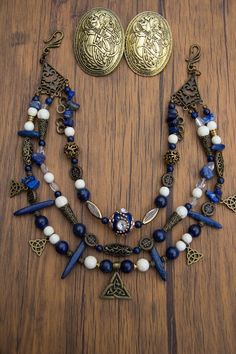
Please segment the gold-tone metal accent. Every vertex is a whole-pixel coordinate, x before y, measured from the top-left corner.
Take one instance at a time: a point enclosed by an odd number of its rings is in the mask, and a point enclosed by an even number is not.
[[[84,238],[85,243],[89,246],[91,247],[95,247],[97,244],[97,239],[95,235],[91,234],[86,234]]]
[[[198,88],[195,76],[191,76],[189,80],[171,97],[171,100],[176,104],[183,107],[184,110],[187,110],[194,109],[196,104],[198,103],[202,103],[202,101]]]
[[[168,231],[172,229],[176,224],[182,220],[180,216],[176,213],[178,212],[173,212],[172,214],[167,221],[164,227],[163,226],[163,230],[167,232]]]
[[[124,33],[123,28],[118,17],[110,10],[102,8],[94,8],[84,14],[77,26],[74,39],[74,48],[75,56],[82,70],[83,70],[88,74],[96,76],[102,76],[107,75],[113,71],[118,65],[123,55],[124,47]]]
[[[212,155],[211,144],[212,146],[211,139],[210,135],[205,135],[207,136],[203,136],[199,137],[201,143],[207,155]]]
[[[88,209],[92,215],[100,219],[102,218],[102,214],[100,210],[95,203],[94,203],[90,201],[86,201],[86,204]]]
[[[79,148],[77,144],[74,142],[67,142],[69,143],[65,144],[64,148],[64,152],[68,158],[71,158],[78,157],[79,152]]]
[[[78,221],[71,207],[70,206],[69,202],[68,204],[67,204],[59,209],[62,213],[67,219],[70,223],[74,224],[78,223]]]
[[[41,256],[45,248],[47,241],[46,239],[38,239],[34,240],[29,240],[29,244],[33,252],[37,254],[37,256]]]
[[[59,117],[60,118],[57,118],[55,123],[56,125],[56,129],[57,133],[61,135],[64,134],[65,127],[63,118]]]
[[[224,161],[222,151],[217,151],[215,155],[215,163],[216,173],[218,177],[223,177],[224,173]]]
[[[33,145],[30,137],[25,137],[23,141],[22,153],[23,161],[24,163],[30,165],[31,163],[31,158],[33,151]]]
[[[157,215],[159,211],[159,208],[155,208],[153,209],[148,211],[144,217],[142,221],[143,224],[147,224],[151,222],[153,220],[154,220]]]
[[[167,20],[157,13],[149,11],[140,13],[132,19],[127,28],[125,42],[125,57],[130,68],[136,73],[143,76],[153,76],[158,74],[164,69],[170,58],[172,50],[172,34]]]
[[[212,137],[217,135],[217,132],[215,128],[214,130],[210,130],[210,134]]]
[[[130,256],[133,252],[132,248],[127,245],[123,245],[118,243],[111,243],[113,244],[108,244],[104,245],[103,249],[104,253],[112,256],[119,257],[123,257]]]
[[[77,179],[81,179],[83,175],[83,170],[81,166],[73,166],[70,171],[70,176],[73,181],[76,181]]]
[[[142,250],[146,251],[150,251],[153,247],[154,244],[153,239],[150,238],[146,236],[145,236],[141,238],[139,242],[139,245]]]
[[[37,202],[37,192],[34,190],[28,189],[27,192],[27,199],[30,205],[31,204]]]
[[[52,96],[60,96],[61,94],[68,82],[68,80],[63,77],[56,69],[46,62],[43,65],[41,79],[40,85],[38,89],[38,94],[44,94]]]
[[[38,128],[41,140],[42,138],[43,140],[46,134],[48,125],[48,121],[47,119],[43,119],[39,118],[38,121]]]
[[[48,45],[43,49],[43,51],[42,55],[40,59],[40,63],[43,64],[45,61],[46,56],[47,56],[52,48],[56,48],[60,47],[63,37],[64,39],[64,34],[62,31],[58,31],[58,30],[54,32],[48,40],[44,40],[44,43]]]
[[[201,75],[201,73],[196,67],[195,62],[196,64],[199,60],[200,61],[201,48],[198,44],[194,44],[190,46],[189,53],[189,58],[186,59],[187,64],[188,62],[187,68],[188,74],[192,75],[196,75],[197,76]]]
[[[210,202],[206,202],[202,204],[201,208],[202,212],[204,215],[209,217],[213,215],[215,211],[215,207],[213,203]]]
[[[164,158],[167,164],[175,165],[173,164],[175,164],[180,160],[180,156],[178,151],[168,150],[164,156]]]
[[[111,279],[109,284],[108,285],[104,290],[101,295],[101,298],[104,299],[116,299],[114,298],[121,299],[131,299],[131,297],[128,291],[124,285],[118,272],[115,272]]]
[[[10,198],[11,198],[17,195],[23,191],[29,190],[28,189],[28,187],[24,184],[23,183],[12,180],[11,179],[10,186]]]
[[[199,260],[203,258],[203,254],[199,253],[198,251],[193,249],[188,246],[186,248],[186,255],[187,261],[187,265],[191,265],[198,262]]]
[[[119,262],[114,262],[113,265],[113,269],[115,270],[119,270],[121,266],[121,263]]]
[[[33,122],[35,117],[32,116],[28,116],[28,121],[29,121]]]
[[[165,173],[162,177],[162,182],[163,186],[165,186],[169,188],[172,187],[174,179],[173,174],[171,173]]]
[[[231,210],[235,213],[236,213],[236,194],[231,196],[230,196],[222,200],[221,203],[225,205]]]

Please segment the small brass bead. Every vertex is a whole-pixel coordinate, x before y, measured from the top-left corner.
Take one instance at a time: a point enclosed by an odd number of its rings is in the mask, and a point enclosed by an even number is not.
[[[121,263],[119,262],[114,262],[113,265],[113,269],[116,270],[120,269]]]
[[[210,133],[211,136],[216,136],[217,134],[216,130],[214,129],[215,130],[211,130]]]
[[[32,116],[28,116],[28,121],[34,122],[32,121],[34,121],[34,117]]]

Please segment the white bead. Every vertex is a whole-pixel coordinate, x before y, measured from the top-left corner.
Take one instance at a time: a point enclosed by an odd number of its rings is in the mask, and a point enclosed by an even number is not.
[[[88,269],[92,269],[96,268],[97,264],[97,259],[93,256],[87,256],[84,260],[84,266]]]
[[[221,140],[220,136],[216,135],[217,136],[213,136],[212,139],[212,143],[215,144],[221,144]]]
[[[188,244],[190,244],[192,241],[192,237],[189,233],[185,233],[182,237],[182,240]]]
[[[178,140],[178,138],[176,134],[170,134],[168,137],[168,142],[170,143],[177,144]]]
[[[48,172],[44,174],[44,180],[48,183],[52,183],[54,180],[54,175],[50,172]]]
[[[36,108],[32,107],[31,106],[28,110],[28,115],[34,117],[37,115],[38,110]]]
[[[217,123],[214,121],[210,121],[207,125],[207,127],[210,129],[208,130],[213,130],[217,129]]]
[[[196,198],[201,198],[201,197],[203,193],[201,189],[202,188],[194,188],[192,191],[192,196]]]
[[[47,120],[48,118],[49,120],[50,115],[49,111],[47,109],[43,108],[39,110],[37,114],[38,118]]]
[[[64,132],[67,137],[72,136],[74,136],[75,132],[74,128],[72,127],[66,127],[64,131]]]
[[[198,128],[197,132],[200,137],[206,136],[209,135],[209,128],[206,126],[202,126]]]
[[[83,189],[85,186],[85,181],[83,179],[79,179],[75,181],[75,188],[78,189]]]
[[[186,217],[188,213],[188,212],[187,208],[183,206],[178,206],[180,207],[177,207],[176,211],[177,213],[182,219]]]
[[[160,195],[167,197],[169,195],[170,191],[171,190],[167,187],[163,186],[164,187],[161,187],[159,191]]]
[[[44,235],[47,236],[51,236],[54,232],[54,230],[52,226],[46,226],[43,230]]]
[[[24,129],[28,131],[33,131],[34,129],[34,123],[30,121],[27,121],[24,125]]]
[[[66,197],[64,196],[60,196],[56,198],[55,201],[56,207],[60,208],[68,204],[68,201]]]
[[[136,266],[137,264],[137,269],[142,272],[144,272],[148,270],[150,266],[149,262],[147,262],[149,261],[143,258],[142,258],[138,260]]]
[[[185,250],[186,248],[186,244],[182,241],[180,240],[176,242],[176,247],[180,252]]]
[[[49,238],[49,242],[54,245],[60,241],[60,238],[58,234],[52,234]]]

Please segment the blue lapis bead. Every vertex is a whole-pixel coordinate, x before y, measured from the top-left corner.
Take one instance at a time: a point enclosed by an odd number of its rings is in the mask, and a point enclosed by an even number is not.
[[[188,233],[193,237],[197,237],[200,236],[201,232],[201,227],[197,224],[194,224],[190,225],[188,229]]]
[[[136,254],[140,254],[141,250],[141,248],[139,247],[134,247],[133,249],[133,253]]]
[[[64,118],[63,122],[65,126],[68,126],[73,127],[74,125],[74,120],[71,118]]]
[[[179,129],[175,127],[170,127],[169,130],[169,134],[175,134],[179,133]]]
[[[215,194],[220,197],[222,196],[222,192],[221,188],[217,187],[214,189]]]
[[[105,273],[109,273],[112,272],[113,268],[113,265],[111,261],[109,260],[103,260],[102,262],[101,260],[100,266],[101,267],[99,267],[101,271]]]
[[[56,191],[54,194],[56,198],[62,195],[60,191]]]
[[[122,261],[120,266],[120,270],[125,273],[129,273],[134,269],[134,265],[132,261],[128,260],[123,260],[125,261]]]
[[[206,124],[211,121],[214,121],[215,119],[215,117],[213,113],[211,113],[207,115],[202,118],[203,123]]]
[[[208,163],[209,162],[213,162],[214,160],[214,156],[212,155],[208,155],[207,158]]]
[[[37,109],[37,110],[41,109],[41,105],[40,101],[33,101],[35,100],[31,101],[29,106]]]
[[[208,108],[204,108],[203,113],[206,115],[210,115],[211,112],[210,111]]]
[[[88,200],[89,200],[90,196],[90,193],[88,189],[84,188],[80,189],[79,189],[77,193],[77,195],[80,200],[80,201],[85,202]]]
[[[225,145],[223,144],[213,144],[211,147],[212,150],[215,151],[221,151],[225,149]]]
[[[102,252],[103,250],[103,246],[99,244],[97,246],[96,244],[96,248],[95,246],[97,252]]]
[[[73,269],[78,263],[79,260],[83,254],[86,248],[86,246],[83,240],[82,240],[77,248],[73,253],[62,274],[61,277],[63,279],[68,276]],[[68,251],[69,246],[68,245],[65,241],[59,241],[56,245],[55,247],[57,251],[58,252],[62,254],[66,254]],[[65,244],[60,244],[60,242],[62,242]]]
[[[40,136],[39,132],[38,131],[34,131],[33,129],[33,131],[21,130],[20,132],[19,130],[17,134],[20,136],[24,137],[39,138]]]
[[[176,144],[172,143],[169,143],[168,145],[170,150],[175,150],[176,148]]]
[[[65,86],[64,90],[67,95],[71,89],[69,86]]]
[[[168,121],[172,121],[177,118],[178,113],[176,109],[168,109]]]
[[[156,229],[153,233],[153,237],[156,242],[162,242],[166,239],[166,235],[167,233],[162,229]]]
[[[104,224],[108,224],[109,222],[109,218],[105,217],[102,217],[101,221],[103,225]]]
[[[161,278],[161,279],[165,281],[167,278],[167,273],[165,269],[165,266],[156,248],[154,247],[153,247],[150,252],[152,260],[154,263],[155,267]]]
[[[51,105],[53,101],[54,100],[50,97],[47,97],[45,101],[45,102],[47,105]]]
[[[179,120],[177,117],[176,119],[169,122],[168,123],[169,128],[170,127],[174,127],[178,126],[179,122]]]
[[[46,144],[45,140],[41,139],[39,141],[39,146],[45,146]]]
[[[32,171],[32,166],[30,165],[25,165],[25,171],[28,172]]]
[[[217,180],[218,183],[220,184],[224,184],[224,178],[223,177],[219,177]]]
[[[208,225],[209,226],[219,229],[222,228],[222,225],[218,223],[218,222],[214,220],[209,217],[205,216],[200,213],[191,211],[189,211],[188,213],[188,217],[189,216],[196,220],[204,223]]]
[[[158,208],[162,208],[166,207],[167,203],[167,198],[161,195],[159,195],[155,200],[155,204]]]
[[[174,170],[174,166],[172,165],[167,165],[167,172],[173,172]]]
[[[213,192],[209,190],[205,190],[207,191],[205,193],[209,200],[213,203],[218,203],[219,201],[219,197]]]
[[[53,200],[46,200],[46,201],[34,203],[26,207],[20,209],[15,212],[14,211],[14,216],[18,216],[32,213],[36,211],[37,211],[41,210],[47,207],[49,207],[55,204],[55,201]]]
[[[48,220],[45,216],[41,215],[37,216],[35,218],[35,226],[38,228],[43,230],[48,224]]]
[[[33,190],[36,190],[39,186],[40,185],[40,181],[38,180],[33,176],[27,176],[21,179],[22,184],[23,182],[29,189]]]
[[[73,111],[71,110],[65,110],[63,114],[63,117],[66,118],[72,118],[73,116]]]
[[[176,259],[179,255],[179,250],[175,247],[168,247],[166,251],[166,257],[171,260],[172,260]]]
[[[62,255],[66,254],[69,248],[69,246],[67,242],[62,240],[63,241],[58,241],[60,242],[56,243],[55,247],[56,251],[60,254],[64,254]]]
[[[68,100],[71,100],[75,95],[75,91],[71,90],[70,89],[68,93],[67,91],[67,96]]]
[[[67,139],[68,142],[74,142],[74,136],[69,136]]]
[[[67,104],[70,109],[74,111],[78,110],[80,108],[80,104],[77,103],[73,101],[69,100],[68,102],[67,100]]]
[[[200,174],[202,178],[207,178],[205,179],[209,180],[214,177],[214,172],[207,166],[205,166],[201,169]]]
[[[85,236],[86,230],[86,226],[84,224],[80,223],[77,223],[73,225],[73,232],[75,236],[82,238]]]
[[[38,165],[38,166],[42,165],[43,162],[44,164],[45,159],[45,155],[42,153],[33,153],[32,156],[32,161]]]
[[[72,164],[75,165],[78,163],[78,159],[74,158],[72,158],[71,161]]]
[[[187,210],[191,210],[192,208],[192,204],[188,203],[186,203],[185,206]]]
[[[175,104],[172,102],[170,102],[168,108],[170,109],[174,109],[175,108]]]
[[[198,116],[198,112],[194,111],[191,113],[191,117],[194,119],[196,119]]]
[[[36,95],[32,98],[32,101],[39,101],[39,97],[40,96]]]
[[[142,221],[138,220],[136,221],[135,222],[135,228],[140,229],[143,225]]]

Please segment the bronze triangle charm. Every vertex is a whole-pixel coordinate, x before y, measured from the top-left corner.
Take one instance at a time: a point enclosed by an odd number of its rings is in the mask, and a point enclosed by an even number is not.
[[[23,183],[12,180],[11,179],[10,188],[10,196],[11,198],[17,195],[23,191],[26,191],[28,189]]]
[[[203,254],[199,253],[198,251],[193,249],[188,246],[186,249],[187,263],[187,265],[191,265],[198,262],[199,260],[203,258]]]
[[[224,199],[223,199],[221,203],[225,205],[231,210],[236,213],[236,194],[231,196],[230,196]]]
[[[47,241],[46,239],[37,239],[35,240],[30,240],[29,243],[31,248],[34,253],[35,253],[39,256],[41,256],[45,248]]]
[[[192,107],[197,103],[201,103],[202,101],[198,88],[196,80],[195,75],[191,75],[190,79],[172,96],[173,101],[178,105],[181,106],[185,109],[191,108]]]
[[[66,85],[67,81],[65,78],[50,65],[46,62],[43,65],[43,67],[41,81],[38,91],[40,94],[44,94],[56,96],[59,96],[60,94],[64,89]]]
[[[109,284],[108,285],[104,290],[101,295],[101,298],[106,299],[115,299],[113,298],[122,299],[131,299],[131,297],[128,291],[123,284],[123,283],[118,272],[115,272],[111,279]]]

